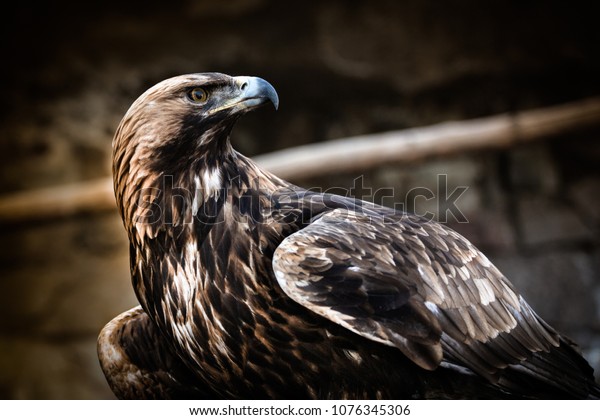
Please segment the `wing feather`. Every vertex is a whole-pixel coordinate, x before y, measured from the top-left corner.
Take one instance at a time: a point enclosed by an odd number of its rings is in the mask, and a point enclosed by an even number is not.
[[[523,361],[536,352],[546,352],[559,345],[559,336],[535,314],[506,278],[495,268],[487,258],[460,235],[438,224],[407,215],[395,218],[379,218],[337,208],[322,215],[306,227],[283,241],[274,254],[273,264],[278,282],[286,294],[298,303],[362,336],[398,348],[415,363],[426,369],[435,369],[443,359],[462,365],[491,379],[497,379],[500,371],[509,365]]]

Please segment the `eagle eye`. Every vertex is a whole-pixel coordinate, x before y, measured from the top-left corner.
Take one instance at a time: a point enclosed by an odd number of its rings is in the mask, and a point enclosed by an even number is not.
[[[206,90],[202,88],[197,87],[192,89],[188,92],[188,95],[189,99],[195,103],[203,104],[203,103],[207,102],[209,96]]]

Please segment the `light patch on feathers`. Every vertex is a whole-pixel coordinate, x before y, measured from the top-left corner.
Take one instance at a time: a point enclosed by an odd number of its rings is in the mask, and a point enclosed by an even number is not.
[[[224,327],[220,320],[217,318],[215,318],[214,322],[220,330],[226,333],[227,333],[227,331]]]
[[[188,241],[185,247],[186,259],[187,262],[195,261],[198,254],[198,247],[195,241]]]
[[[195,186],[192,205],[192,216],[196,216],[201,203],[202,187],[200,180],[200,179],[197,175],[195,176],[194,177],[194,184]]]
[[[461,277],[463,281],[468,281],[470,278],[470,273],[467,267],[465,266],[461,266],[463,267],[458,267],[457,269],[460,279]]]
[[[202,172],[202,186],[201,188],[205,198],[206,199],[215,195],[218,195],[223,187],[221,175],[219,169],[211,169],[213,170]]]
[[[133,373],[129,372],[128,372],[126,376],[126,381],[129,383],[138,383],[139,385],[138,376]],[[141,383],[140,385],[142,385]]]
[[[479,293],[480,302],[484,305],[486,305],[497,300],[492,287],[487,279],[475,278],[473,281]]]
[[[438,306],[432,302],[428,301],[425,301],[425,305],[434,315],[438,316],[440,313]]]
[[[170,261],[165,261],[164,264],[167,264],[167,270],[173,281],[172,285],[177,290],[177,294],[182,302],[176,302],[175,305],[185,304],[190,306],[194,295],[196,294],[196,288],[199,281],[198,276],[199,271],[198,262],[198,251],[196,242],[193,240],[189,240],[181,251],[181,260],[186,263],[173,266]]]
[[[362,357],[360,355],[357,351],[347,349],[343,349],[343,352],[347,358],[354,362],[356,365],[360,365],[363,361]]]
[[[389,248],[387,247],[380,247],[379,249],[379,253],[378,257],[382,259],[383,261],[392,266],[395,266],[396,264],[394,260],[394,258]]]
[[[112,343],[107,340],[100,340],[100,348],[99,352],[102,356],[103,359],[107,362],[118,365],[123,361],[123,357],[121,351],[116,348]],[[100,337],[103,338],[103,336]]]
[[[444,299],[445,296],[443,288],[439,281],[437,276],[431,267],[423,264],[417,264],[418,271],[422,278],[432,291],[436,294],[440,301]]]
[[[478,263],[482,266],[487,268],[491,266],[492,265],[490,261],[484,254],[480,253],[479,252],[478,259]]]
[[[194,276],[190,276],[188,270],[184,270],[180,268],[173,277],[173,281],[177,289],[178,294],[180,295],[183,301],[182,303],[188,303],[195,294],[195,288],[193,288],[192,282],[195,277]]]

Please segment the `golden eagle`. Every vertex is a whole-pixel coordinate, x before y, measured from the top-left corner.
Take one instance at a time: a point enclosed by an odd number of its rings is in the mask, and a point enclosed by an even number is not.
[[[232,129],[239,116],[265,103],[279,104],[275,89],[263,79],[208,73],[177,76],[155,85],[134,102],[117,128],[113,145],[113,169],[116,200],[129,237],[132,284],[141,306],[119,315],[102,330],[98,344],[100,363],[113,392],[120,398],[521,398],[584,398],[600,396],[591,368],[569,340],[556,332],[536,314],[499,270],[465,238],[441,224],[352,198],[304,190],[270,174],[233,149],[229,141]]]

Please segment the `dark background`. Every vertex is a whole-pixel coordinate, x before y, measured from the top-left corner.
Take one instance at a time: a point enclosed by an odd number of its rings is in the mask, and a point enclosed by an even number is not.
[[[272,0],[196,1],[108,1],[96,3],[69,1],[3,6],[0,77],[0,194],[72,183],[110,175],[110,144],[115,129],[129,105],[146,89],[164,78],[183,73],[212,71],[264,77],[277,88],[282,105],[277,113],[263,110],[243,119],[233,133],[233,145],[248,156],[301,144],[559,104],[600,94],[600,30],[590,2],[508,1],[354,1],[284,2]],[[366,187],[392,187],[398,201],[413,187],[437,188],[437,174],[448,174],[449,191],[458,185],[469,188],[457,203],[470,223],[448,222],[480,247],[512,280],[544,319],[579,342],[590,363],[600,368],[600,183],[598,130],[588,129],[509,149],[465,153],[404,165],[383,165],[372,170],[298,181],[308,187],[351,187],[356,176],[363,176]],[[0,226],[0,398],[110,398],[111,394],[100,371],[95,353],[95,339],[100,328],[118,313],[136,304],[129,281],[126,237],[115,210],[81,216]]]

